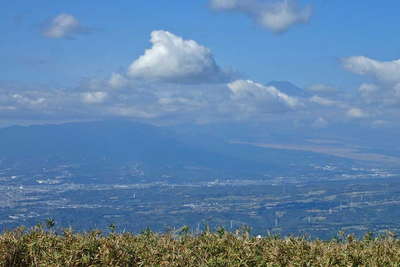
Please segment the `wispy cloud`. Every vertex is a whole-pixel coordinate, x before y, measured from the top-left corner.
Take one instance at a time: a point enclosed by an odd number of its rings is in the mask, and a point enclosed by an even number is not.
[[[96,92],[90,92],[82,93],[82,100],[84,103],[91,104],[98,104],[103,103],[106,99],[108,95],[106,92],[98,91]]]
[[[260,25],[276,33],[281,33],[286,31],[293,26],[299,24],[304,24],[308,22],[312,14],[312,10],[311,6],[300,7],[297,0],[269,0],[265,1],[259,0],[211,0],[210,4],[213,9],[223,11],[234,11],[242,13],[250,17]]]
[[[60,38],[73,38],[80,34],[84,34],[90,32],[89,28],[83,26],[73,15],[67,14],[60,14],[55,17],[43,28],[42,33],[44,37],[57,39]]]
[[[348,110],[347,115],[351,118],[363,118],[368,116],[368,114],[366,112],[359,108],[352,108]]]

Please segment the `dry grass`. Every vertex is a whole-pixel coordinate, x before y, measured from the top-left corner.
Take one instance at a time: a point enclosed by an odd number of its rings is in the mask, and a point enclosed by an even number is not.
[[[0,235],[0,266],[400,266],[400,241],[390,234],[375,238],[370,235],[361,240],[357,240],[352,236],[341,236],[331,241],[312,241],[301,238],[279,238],[274,236],[263,238],[250,237],[246,231],[233,233],[225,232],[222,228],[216,232],[206,231],[199,235],[190,235],[185,227],[179,235],[172,233],[158,234],[147,230],[138,235],[127,233],[113,233],[104,235],[99,231],[94,231],[87,233],[73,233],[70,229],[58,234],[50,230],[44,230],[41,226],[29,230],[19,229]]]

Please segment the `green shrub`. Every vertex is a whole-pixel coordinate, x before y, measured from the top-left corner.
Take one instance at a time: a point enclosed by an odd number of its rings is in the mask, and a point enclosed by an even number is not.
[[[247,231],[239,231],[234,234],[220,228],[215,233],[208,230],[198,235],[190,234],[188,227],[184,227],[178,231],[161,234],[153,232],[148,229],[137,235],[129,233],[117,233],[113,230],[109,235],[97,230],[85,233],[74,233],[70,228],[58,233],[52,230],[45,230],[41,227],[35,227],[29,230],[22,228],[0,234],[0,266],[400,266],[400,241],[390,232],[384,236],[376,236],[369,234],[360,240],[351,235],[330,241],[310,240],[294,237],[280,238],[276,236],[272,236],[261,238],[251,237]]]

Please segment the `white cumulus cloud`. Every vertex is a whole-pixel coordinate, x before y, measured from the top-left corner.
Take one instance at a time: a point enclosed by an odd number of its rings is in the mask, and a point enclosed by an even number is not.
[[[231,96],[232,100],[237,101],[243,107],[249,110],[253,110],[269,112],[292,109],[300,105],[298,99],[281,92],[273,86],[265,86],[250,80],[238,80],[228,84],[228,88],[229,88],[232,94]]]
[[[258,23],[264,27],[276,33],[286,32],[291,27],[297,24],[303,24],[308,22],[312,14],[311,6],[300,7],[297,0],[231,0],[211,0],[211,8],[218,10],[230,10],[243,13],[252,18]]]
[[[174,82],[189,83],[218,82],[226,80],[227,76],[216,63],[211,51],[205,47],[192,40],[186,40],[167,31],[160,30],[151,32],[151,42],[153,46],[149,49],[145,51],[145,54],[141,56],[130,65],[128,72],[129,77],[140,78],[148,80]]]
[[[364,104],[368,105],[370,109],[374,109],[377,113],[386,113],[388,108],[393,108],[398,109],[400,102],[400,59],[389,61],[381,61],[362,56],[354,56],[343,59],[343,65],[345,69],[353,73],[364,76],[370,80],[361,84],[358,90],[359,95]],[[372,78],[373,83],[369,83]]]
[[[77,19],[73,15],[67,14],[60,14],[52,19],[48,25],[47,24],[42,33],[45,37],[52,38],[71,38],[78,34],[84,33],[88,32],[87,28],[83,27]]]
[[[362,75],[369,76],[374,78],[381,82],[393,84],[394,83],[400,83],[400,60],[386,61],[380,61],[376,60],[363,56],[356,56],[343,59],[343,65],[347,70],[357,74]]]

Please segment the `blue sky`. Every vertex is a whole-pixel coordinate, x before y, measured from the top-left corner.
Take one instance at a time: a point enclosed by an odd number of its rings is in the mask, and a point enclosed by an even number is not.
[[[177,77],[162,81],[153,75],[151,81],[138,77],[122,77],[130,80],[116,97],[111,97],[105,82],[114,72],[125,76],[130,65],[153,46],[149,41],[152,31],[160,30],[172,33],[175,37],[195,41],[198,45],[208,49],[217,67],[234,74],[230,80],[207,86],[219,88],[236,80],[248,80],[263,86],[274,80],[290,81],[303,89],[319,85],[336,88],[342,95],[329,96],[329,101],[343,102],[341,114],[355,108],[364,114],[356,117],[369,118],[371,122],[388,121],[397,115],[396,103],[388,102],[397,92],[397,84],[388,84],[387,79],[377,77],[382,70],[372,69],[360,75],[359,65],[345,68],[342,60],[359,55],[380,62],[393,62],[400,57],[399,16],[400,1],[391,0],[383,2],[369,0],[363,1],[329,1],[243,0],[239,3],[235,0],[187,1],[81,1],[27,1],[17,0],[3,2],[0,12],[0,59],[0,82],[3,86],[4,94],[10,95],[14,92],[23,92],[22,98],[33,97],[32,103],[59,102],[61,96],[57,96],[57,101],[48,99],[57,95],[57,88],[73,91],[75,95],[62,96],[71,100],[64,106],[65,114],[55,115],[54,107],[50,105],[35,106],[34,110],[43,118],[43,113],[50,114],[52,118],[63,117],[89,117],[91,106],[83,115],[74,110],[83,108],[73,98],[83,94],[105,92],[109,101],[107,105],[123,106],[118,100],[125,99],[124,105],[133,106],[139,113],[143,112],[136,101],[158,97],[159,104],[161,97],[175,97],[174,103],[189,101],[188,90],[192,92],[191,96],[200,94],[193,87],[200,86],[202,76],[208,82],[203,73],[198,73],[195,84],[191,82],[190,89],[184,89]],[[281,2],[289,2],[294,16],[310,8],[311,13],[286,26],[281,30],[260,22],[261,17]],[[368,110],[372,100],[367,98],[363,103],[358,96],[349,100],[344,94],[360,94],[362,84],[373,84],[380,89],[381,104],[386,103],[380,110]],[[79,24],[64,36],[45,35],[54,25],[55,18],[63,14],[71,17]],[[172,88],[171,82],[179,85],[183,93],[166,89],[151,96],[139,95],[138,84],[142,88]],[[17,113],[18,107],[4,99],[3,108],[11,118],[24,118],[26,113],[33,114],[27,110]],[[217,96],[192,102],[192,107],[204,102],[218,102],[224,95],[232,100],[236,98],[223,92]],[[181,108],[174,106],[165,110],[174,109],[178,117],[194,111],[189,107]],[[246,105],[255,106],[267,96],[254,94],[256,99]],[[306,116],[314,111],[296,110],[297,116]],[[309,99],[299,99],[299,106],[309,106]],[[52,91],[44,96],[34,95],[33,91]],[[274,114],[276,109],[262,110],[261,114]],[[159,114],[145,115],[151,118],[161,118],[166,114]],[[235,113],[234,107],[223,108]],[[256,10],[261,5],[263,14]],[[326,114],[336,111],[332,107]],[[273,99],[277,95],[270,90]],[[382,114],[383,110],[390,110],[387,114]],[[237,112],[251,112],[246,109]],[[135,90],[135,99],[131,94]],[[13,108],[15,114],[9,114]],[[184,77],[186,81],[192,77]]]

